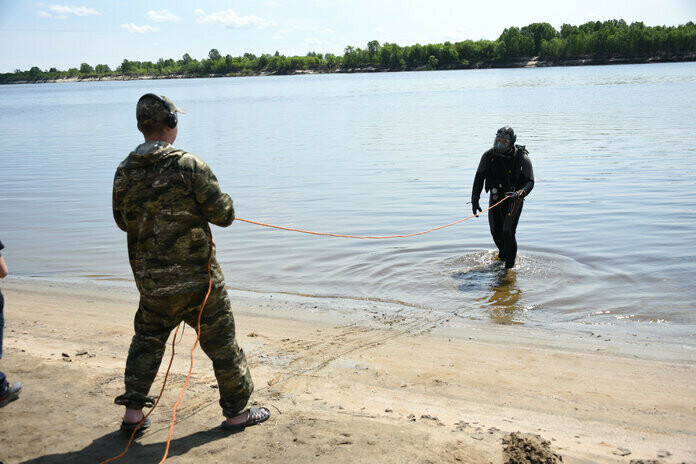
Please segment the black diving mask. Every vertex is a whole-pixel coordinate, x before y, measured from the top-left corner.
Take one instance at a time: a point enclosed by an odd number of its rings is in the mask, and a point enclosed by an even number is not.
[[[512,141],[507,134],[497,134],[494,140],[493,148],[494,148],[496,152],[503,153],[508,152],[512,146]]]

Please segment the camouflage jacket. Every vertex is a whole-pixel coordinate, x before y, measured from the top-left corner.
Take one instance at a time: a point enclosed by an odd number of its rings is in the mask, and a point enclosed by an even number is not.
[[[118,227],[127,233],[129,260],[138,289],[143,296],[153,296],[205,292],[208,286],[207,266],[211,248],[212,238],[208,222],[224,227],[228,226],[235,220],[233,202],[229,195],[221,192],[217,179],[208,165],[195,155],[176,149],[165,142],[148,142],[141,145],[120,164],[116,171],[113,188],[113,214]],[[214,287],[224,286],[224,276],[213,251],[211,266]]]

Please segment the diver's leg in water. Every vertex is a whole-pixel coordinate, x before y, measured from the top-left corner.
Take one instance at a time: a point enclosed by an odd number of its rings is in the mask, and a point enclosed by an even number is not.
[[[507,207],[505,202],[497,207],[489,210],[488,213],[488,218],[491,235],[499,251],[498,259],[505,260],[505,251],[503,229],[504,222],[507,215]],[[489,206],[496,204],[492,197]]]
[[[518,201],[516,207],[509,213],[507,213],[503,222],[502,235],[504,240],[505,260],[505,268],[511,268],[514,266],[517,252],[516,229],[523,207],[523,201]]]

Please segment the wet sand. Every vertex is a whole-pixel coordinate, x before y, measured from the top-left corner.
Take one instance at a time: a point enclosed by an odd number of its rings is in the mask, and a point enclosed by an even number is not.
[[[696,463],[696,354],[693,347],[648,341],[632,335],[606,337],[473,322],[443,314],[425,314],[416,310],[387,308],[366,303],[300,299],[287,296],[231,292],[239,340],[247,355],[256,387],[254,403],[270,407],[273,417],[264,424],[230,436],[217,427],[222,419],[211,364],[198,347],[195,352],[193,374],[179,410],[167,463],[286,462],[360,463],[460,463],[553,462],[576,463]],[[2,281],[6,322],[3,358],[0,369],[25,386],[20,399],[0,409],[0,461],[4,463],[97,463],[121,453],[128,440],[118,430],[123,408],[113,404],[113,398],[122,392],[125,358],[132,333],[132,320],[137,304],[137,293],[132,289],[12,279]],[[164,455],[172,409],[185,378],[195,333],[188,327],[178,345],[169,384],[161,402],[152,415],[153,424],[118,463],[158,463]],[[169,347],[151,394],[158,392],[171,351]]]

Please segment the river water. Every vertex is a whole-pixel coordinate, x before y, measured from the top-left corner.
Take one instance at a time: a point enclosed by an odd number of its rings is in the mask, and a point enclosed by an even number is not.
[[[0,86],[0,237],[11,272],[17,277],[99,282],[109,285],[132,285],[124,234],[115,226],[111,214],[111,186],[116,165],[142,140],[135,126],[135,102],[148,91],[167,95],[185,109],[176,146],[197,154],[210,163],[224,190],[234,198],[238,217],[312,231],[360,235],[389,235],[419,232],[469,216],[471,184],[481,155],[492,143],[496,128],[509,123],[529,150],[537,182],[525,205],[518,229],[519,254],[516,269],[506,273],[497,261],[485,216],[417,237],[376,241],[314,236],[265,228],[241,222],[213,231],[228,285],[234,290],[338,299],[347,304],[356,301],[456,314],[462,318],[516,324],[639,331],[696,343],[696,162],[696,63],[429,72],[72,83]]]

